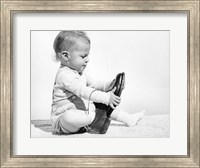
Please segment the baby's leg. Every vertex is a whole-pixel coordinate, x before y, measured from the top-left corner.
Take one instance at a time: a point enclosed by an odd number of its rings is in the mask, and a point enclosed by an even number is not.
[[[111,115],[111,119],[124,123],[128,126],[130,126],[128,127],[134,126],[143,118],[145,114],[145,110],[141,111],[142,112],[132,113],[134,114],[127,113],[116,108],[112,113]]]
[[[72,110],[68,110],[63,113],[60,118],[60,124],[61,128],[64,133],[69,133],[77,132],[80,128],[88,125],[91,124],[94,119],[96,113],[91,111],[89,114],[86,114],[86,111],[81,110],[77,110],[73,109]]]

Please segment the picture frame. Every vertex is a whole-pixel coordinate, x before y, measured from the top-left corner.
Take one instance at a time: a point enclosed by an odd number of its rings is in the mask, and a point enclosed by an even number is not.
[[[199,159],[200,157],[199,153],[200,149],[199,142],[199,99],[199,75],[200,71],[199,64],[199,14],[199,8],[200,0],[191,1],[187,0],[176,1],[178,0],[167,1],[161,0],[157,1],[153,0],[145,1],[109,1],[72,1],[74,0],[66,1],[11,1],[1,0],[1,81],[1,106],[0,110],[1,120],[1,126],[0,131],[1,135],[1,167],[200,167]],[[65,156],[55,155],[13,155],[12,151],[13,149],[13,100],[13,56],[13,44],[12,40],[13,24],[13,16],[18,13],[75,13],[80,12],[92,13],[96,12],[103,13],[107,12],[110,13],[130,12],[137,13],[176,13],[185,12],[187,13],[188,33],[187,39],[188,57],[188,64],[187,71],[188,77],[187,81],[188,105],[187,114],[188,128],[187,137],[188,148],[187,155],[136,155],[100,155],[80,155]]]

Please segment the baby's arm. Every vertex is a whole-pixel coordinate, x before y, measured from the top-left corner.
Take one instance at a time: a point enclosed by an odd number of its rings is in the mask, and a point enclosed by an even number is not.
[[[86,75],[87,85],[87,86],[97,89],[95,90],[99,90],[102,91],[107,92],[113,89],[113,87],[111,87],[111,86],[114,81],[112,80],[102,80],[92,79],[90,76]]]
[[[67,90],[75,94],[81,98],[82,98],[96,102],[101,103],[108,105],[109,105],[110,99],[110,92],[108,92],[108,93],[97,90],[88,86],[85,86],[82,82],[80,78],[73,74],[69,73],[62,73],[58,76],[57,81],[58,82],[59,82],[61,86],[65,88]]]

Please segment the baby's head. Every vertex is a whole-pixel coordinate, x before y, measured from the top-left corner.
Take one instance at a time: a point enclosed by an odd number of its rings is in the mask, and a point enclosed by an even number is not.
[[[66,66],[79,72],[82,72],[85,68],[87,64],[88,60],[88,57],[90,49],[90,40],[84,31],[61,31],[57,36],[54,41],[54,45],[53,45],[56,56],[56,60],[60,61],[61,63],[62,64]]]

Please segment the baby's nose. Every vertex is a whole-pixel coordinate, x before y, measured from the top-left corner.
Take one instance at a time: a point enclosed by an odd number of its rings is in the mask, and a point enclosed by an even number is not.
[[[85,57],[85,62],[89,62],[89,58],[87,57]]]

